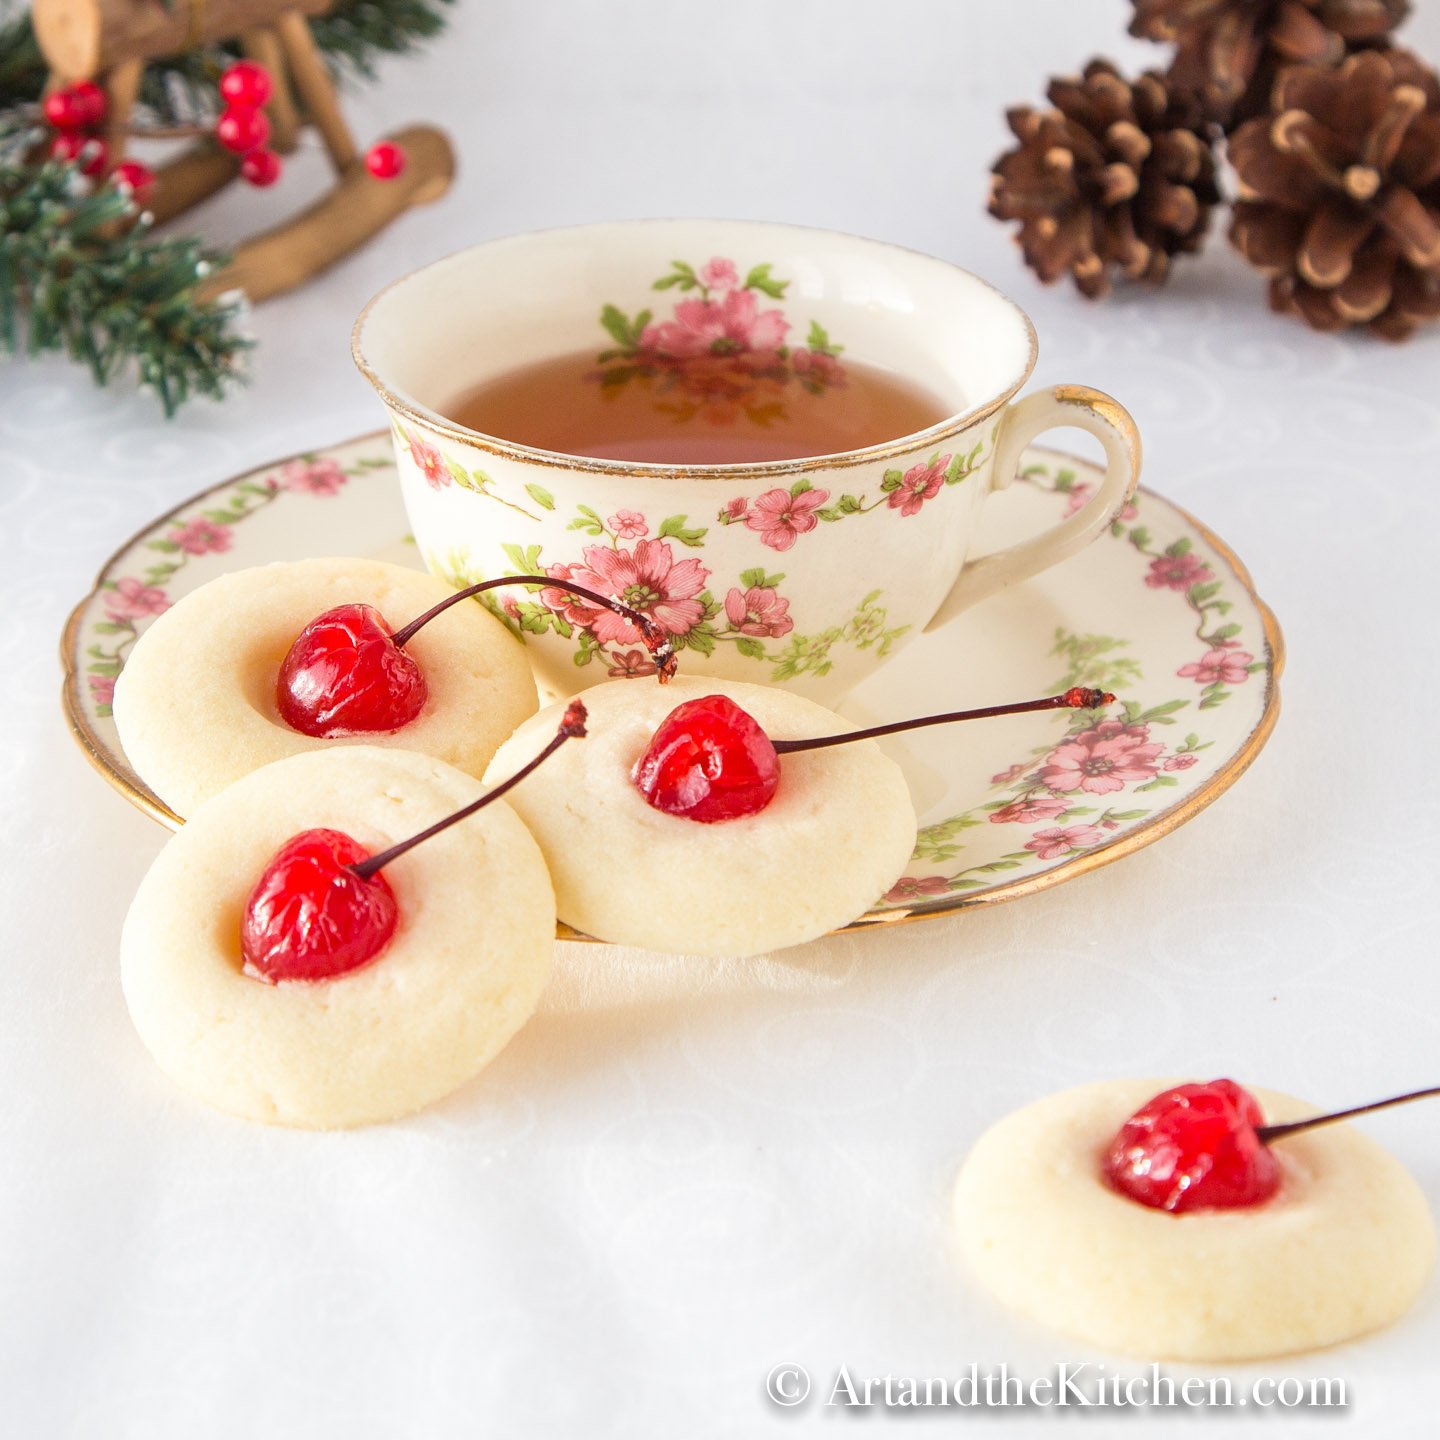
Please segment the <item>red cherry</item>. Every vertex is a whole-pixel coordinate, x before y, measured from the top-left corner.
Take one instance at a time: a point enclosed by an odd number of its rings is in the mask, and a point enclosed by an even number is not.
[[[267,69],[258,63],[250,60],[240,60],[231,65],[222,73],[218,83],[219,92],[228,105],[257,109],[265,105],[270,98],[273,90],[272,80]]]
[[[261,110],[247,106],[230,106],[222,111],[216,122],[214,134],[217,142],[224,148],[234,153],[243,155],[262,148],[268,139],[270,131],[269,121]]]
[[[353,838],[331,829],[310,829],[291,838],[272,856],[246,902],[240,930],[244,973],[267,983],[322,981],[350,972],[379,955],[393,936],[398,922],[398,907],[393,893],[381,873],[363,879],[347,867],[368,858],[369,852]]]
[[[111,174],[111,181],[118,188],[141,198],[153,187],[155,180],[154,174],[147,166],[135,161],[125,161],[115,167]]]
[[[402,147],[391,142],[378,142],[370,147],[365,154],[364,162],[369,173],[377,179],[386,180],[398,176],[405,168],[408,156]]]
[[[1251,1094],[1227,1078],[1206,1083],[1182,1085],[1153,1097],[1127,1120],[1110,1144],[1104,1159],[1104,1174],[1113,1188],[1144,1205],[1177,1213],[1206,1208],[1235,1208],[1257,1205],[1274,1196],[1281,1182],[1281,1169],[1274,1155],[1255,1131],[1265,1122],[1261,1107]]]
[[[651,807],[706,824],[759,813],[770,803],[780,782],[779,758],[772,742],[754,718],[723,695],[713,695],[682,703],[658,727],[632,773],[632,779]]]
[[[395,645],[391,628],[374,606],[354,603],[335,607],[310,622],[295,640],[280,666],[276,692],[277,708],[287,724],[304,734],[324,738],[395,732],[419,716],[427,700],[429,691],[423,673],[408,652]]]
[[[92,129],[104,119],[108,107],[104,90],[92,81],[83,81],[53,92],[44,99],[42,110],[47,122],[59,131]]]
[[[240,163],[240,175],[250,184],[261,188],[268,187],[279,179],[283,169],[282,161],[275,152],[265,149],[257,149],[245,155]]]

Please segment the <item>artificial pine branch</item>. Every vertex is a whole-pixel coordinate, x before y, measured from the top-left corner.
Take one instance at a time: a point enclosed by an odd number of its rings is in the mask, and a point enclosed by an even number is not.
[[[195,394],[219,398],[227,385],[241,377],[241,357],[251,343],[234,331],[242,303],[239,298],[201,299],[196,292],[202,279],[225,260],[192,237],[151,238],[148,221],[129,196],[108,185],[92,190],[73,164],[47,163],[38,167],[0,163],[0,351],[31,356],[62,351],[88,367],[99,385],[133,363],[140,384],[155,391],[168,416]]]

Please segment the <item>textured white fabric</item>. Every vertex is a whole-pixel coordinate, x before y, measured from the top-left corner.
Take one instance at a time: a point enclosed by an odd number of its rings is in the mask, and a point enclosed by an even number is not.
[[[1265,312],[1261,283],[1219,240],[1160,297],[1129,293],[1100,308],[1034,284],[983,207],[986,167],[1005,142],[1001,110],[1099,51],[1143,65],[1160,53],[1123,37],[1126,3],[737,0],[720,7],[488,0],[460,7],[450,39],[347,101],[360,136],[423,117],[452,129],[463,167],[455,191],[297,295],[256,310],[255,383],[220,407],[194,406],[172,425],[123,388],[100,394],[62,362],[0,368],[0,783],[0,915],[0,1393],[6,1434],[52,1437],[680,1436],[708,1440],[836,1421],[818,1402],[781,1414],[763,1398],[765,1372],[792,1359],[815,1374],[957,1374],[975,1360],[1037,1375],[1084,1349],[999,1313],[959,1271],[948,1233],[950,1184],[966,1147],[994,1118],[1044,1093],[1117,1073],[1229,1074],[1330,1105],[1435,1082],[1440,775],[1434,753],[1439,332],[1404,347],[1315,334]],[[1248,561],[1290,642],[1280,728],[1250,775],[1194,823],[1123,863],[1016,904],[733,965],[566,946],[542,1011],[478,1085],[417,1120],[353,1135],[274,1132],[202,1111],[164,1081],[126,1020],[115,953],[123,913],[163,834],[102,784],[63,731],[55,645],[64,616],[105,554],[143,522],[233,471],[380,425],[379,408],[348,359],[348,327],[365,298],[399,272],[478,238],[540,226],[655,213],[751,215],[853,230],[929,250],[980,270],[1028,308],[1042,335],[1039,381],[1084,381],[1122,397],[1145,431],[1147,481],[1201,515]],[[1440,1286],[1434,1283],[1393,1331],[1267,1372],[1348,1378],[1348,1434],[1432,1435]],[[273,191],[227,194],[195,221],[231,238],[298,204],[324,171],[309,151]],[[1365,1122],[1440,1202],[1434,1114],[1417,1108]],[[1333,1416],[1267,1411],[1266,1436],[1308,1433]],[[1409,41],[1440,57],[1440,11],[1423,5]],[[1090,1435],[1135,1433],[1136,1417],[1116,1414],[1086,1427]],[[1034,1411],[1005,1433],[1048,1433],[1059,1417]]]

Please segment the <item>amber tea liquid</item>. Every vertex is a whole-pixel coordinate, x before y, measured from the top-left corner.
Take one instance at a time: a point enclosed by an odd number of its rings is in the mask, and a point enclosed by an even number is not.
[[[686,465],[761,463],[835,454],[895,440],[928,427],[953,414],[958,407],[881,368],[817,352],[705,354],[684,359],[626,355],[601,363],[593,350],[544,360],[504,373],[461,394],[442,411],[463,426],[527,446],[577,456],[650,463]]]

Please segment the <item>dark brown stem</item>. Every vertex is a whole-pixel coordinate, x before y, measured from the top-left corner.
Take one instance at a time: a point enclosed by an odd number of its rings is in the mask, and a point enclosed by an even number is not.
[[[556,734],[545,748],[518,771],[473,802],[418,833],[347,868],[362,880],[369,879],[383,867],[425,841],[472,815],[506,794],[541,765],[569,739],[586,736],[587,712],[583,702],[577,699],[568,705]]]
[[[572,581],[540,575],[519,575],[483,581],[461,589],[435,605],[394,633],[394,644],[401,648],[427,623],[457,603],[492,589],[518,585],[539,585],[569,592],[610,610],[635,627],[654,661],[660,683],[666,683],[676,672],[678,662],[667,634],[654,620],[616,598],[607,596]]]
[[[1258,1127],[1256,1132],[1261,1141],[1266,1144],[1323,1125],[1387,1108],[1420,1099],[1440,1095],[1440,1085],[1410,1092],[1379,1101],[1291,1122]]]
[[[1054,709],[1095,709],[1114,702],[1116,697],[1111,693],[1092,688],[1073,687],[1064,693],[1030,701],[952,712],[890,723],[843,734],[806,739],[774,741],[774,750],[781,754],[812,750],[874,738],[919,728],[963,721]]]

